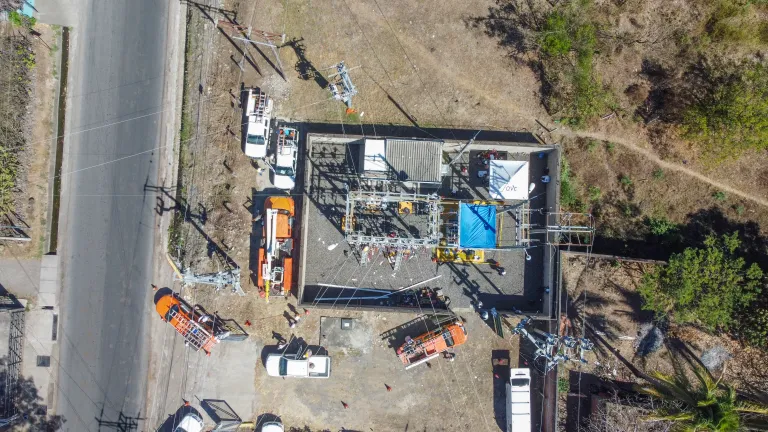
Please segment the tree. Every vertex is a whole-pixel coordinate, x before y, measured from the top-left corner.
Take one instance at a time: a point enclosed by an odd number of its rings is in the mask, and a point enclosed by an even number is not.
[[[661,406],[650,415],[646,417],[646,421],[665,421],[674,423],[672,430],[697,432],[728,432],[741,430],[750,420],[749,415],[768,415],[768,407],[751,403],[738,399],[735,387],[721,383],[722,376],[717,380],[702,366],[697,365],[691,370],[696,379],[692,384],[684,370],[678,370],[673,376],[656,371],[651,373],[652,378],[647,385],[638,386],[637,390],[662,402]]]
[[[727,330],[734,324],[735,312],[749,305],[759,294],[763,272],[756,263],[747,268],[744,258],[735,255],[741,243],[736,233],[719,238],[712,236],[707,237],[704,243],[704,248],[688,248],[681,253],[672,255],[667,266],[658,268],[654,271],[645,275],[638,291],[644,300],[643,309],[654,311],[658,316],[671,315],[673,319],[679,323],[698,323],[712,330],[719,328]]]

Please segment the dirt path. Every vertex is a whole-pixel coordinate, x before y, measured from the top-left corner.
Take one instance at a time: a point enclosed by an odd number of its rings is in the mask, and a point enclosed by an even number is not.
[[[651,150],[641,147],[634,142],[625,138],[621,138],[599,132],[581,131],[574,131],[566,128],[562,128],[553,133],[554,136],[568,137],[577,138],[577,137],[588,138],[619,144],[625,148],[641,155],[665,169],[675,171],[693,177],[714,187],[740,197],[754,202],[768,208],[768,200],[752,195],[721,182],[712,179],[696,171],[674,163],[663,160]]]

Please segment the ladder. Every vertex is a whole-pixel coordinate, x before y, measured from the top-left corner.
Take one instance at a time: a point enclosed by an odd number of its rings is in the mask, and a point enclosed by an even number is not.
[[[258,121],[262,120],[265,114],[266,109],[267,105],[267,95],[261,91],[254,97],[257,99],[255,105],[253,114],[256,118],[257,122]]]
[[[211,334],[207,332],[204,328],[197,323],[191,321],[176,311],[172,310],[168,312],[171,320],[175,319],[179,323],[175,327],[180,334],[184,337],[186,342],[190,345],[197,351],[201,349],[208,352],[216,341]]]

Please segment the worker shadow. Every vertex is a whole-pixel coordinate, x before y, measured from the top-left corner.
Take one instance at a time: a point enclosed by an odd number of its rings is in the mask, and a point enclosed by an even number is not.
[[[190,406],[182,405],[174,414],[170,414],[159,428],[156,429],[156,432],[174,432],[176,428],[185,416],[189,414],[193,414],[201,417],[200,412],[194,408]]]

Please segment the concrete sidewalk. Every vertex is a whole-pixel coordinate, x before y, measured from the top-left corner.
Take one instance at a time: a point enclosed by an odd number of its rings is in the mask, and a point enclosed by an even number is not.
[[[58,305],[59,279],[58,268],[59,258],[55,255],[46,255],[39,260],[27,259],[23,260],[7,259],[0,260],[0,286],[15,296],[21,298],[26,307],[21,376],[26,379],[32,378],[38,396],[42,399],[41,405],[47,407],[49,414],[55,413],[54,392],[57,375]]]

